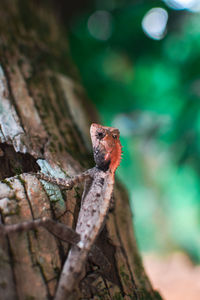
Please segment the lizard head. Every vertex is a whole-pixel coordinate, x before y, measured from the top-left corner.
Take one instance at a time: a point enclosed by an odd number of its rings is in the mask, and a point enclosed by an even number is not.
[[[102,170],[107,171],[108,169],[114,174],[116,170],[120,163],[122,150],[121,149],[121,144],[119,138],[120,135],[119,130],[113,127],[108,127],[102,126],[98,124],[93,123],[90,128],[90,133],[92,142],[94,157],[95,162],[97,167]]]

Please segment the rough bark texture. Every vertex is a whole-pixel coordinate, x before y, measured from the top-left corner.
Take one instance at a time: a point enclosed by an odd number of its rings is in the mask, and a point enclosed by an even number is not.
[[[33,176],[25,173],[41,169],[49,174],[62,177],[74,175],[92,166],[92,160],[89,135],[89,126],[92,121],[96,121],[95,113],[85,96],[83,90],[74,75],[75,72],[70,60],[66,38],[52,13],[45,8],[40,7],[36,1],[1,0],[0,5],[0,178],[0,210],[2,223],[10,224],[47,216],[60,221],[74,228],[79,210],[82,187],[78,186],[71,191],[63,192],[56,186],[38,180]],[[86,274],[84,292],[80,285],[79,297],[87,299],[161,299],[158,293],[153,290],[141,264],[132,228],[132,218],[126,193],[122,187],[117,184],[115,192],[115,209],[109,215],[105,228],[98,239],[97,243],[111,264],[110,272],[99,274],[97,265],[88,261],[86,268]],[[42,228],[35,231],[18,234],[11,234],[4,238],[0,236],[0,299],[12,300],[45,299],[51,299],[54,295],[62,265],[67,256],[69,245],[60,241]]]

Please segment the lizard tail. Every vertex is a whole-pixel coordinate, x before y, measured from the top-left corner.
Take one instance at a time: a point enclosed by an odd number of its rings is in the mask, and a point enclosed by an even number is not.
[[[55,297],[55,300],[69,300],[74,299],[73,292],[75,290],[77,285],[80,281],[83,275],[84,265],[87,258],[88,252],[86,249],[82,249],[76,246],[72,246],[72,247],[68,256],[68,259],[65,261],[59,282]]]

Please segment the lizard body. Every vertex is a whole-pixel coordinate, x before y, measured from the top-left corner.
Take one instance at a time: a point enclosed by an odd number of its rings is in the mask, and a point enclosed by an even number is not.
[[[41,173],[34,174],[39,178],[58,185],[66,189],[71,189],[75,183],[85,180],[85,188],[82,196],[81,207],[79,214],[75,231],[63,224],[58,223],[50,219],[46,218],[10,225],[0,225],[0,234],[6,234],[17,231],[26,231],[40,226],[44,227],[59,238],[72,244],[68,257],[64,264],[58,285],[57,291],[55,296],[55,300],[64,300],[69,299],[73,291],[79,283],[82,278],[82,272],[89,253],[91,256],[95,249],[94,243],[104,224],[110,205],[114,184],[114,176],[121,159],[121,145],[119,139],[119,130],[112,127],[105,127],[98,124],[92,124],[90,130],[94,156],[96,166],[68,180],[60,178],[54,178]]]
[[[80,236],[80,240],[78,244],[73,246],[63,267],[55,299],[58,300],[63,300],[70,295],[76,284],[80,281],[83,268],[89,252],[103,226],[110,206],[110,202],[113,191],[114,183],[114,175],[121,159],[121,145],[119,139],[119,131],[114,128],[101,126],[97,124],[92,124],[90,131],[92,141],[94,157],[97,166],[90,170],[90,175],[91,177],[87,183],[89,187],[86,192],[83,193],[81,206],[76,227],[76,231]]]

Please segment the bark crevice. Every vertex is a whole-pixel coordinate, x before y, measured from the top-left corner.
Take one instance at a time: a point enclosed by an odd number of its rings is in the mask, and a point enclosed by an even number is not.
[[[40,170],[40,168],[36,160],[31,154],[27,153],[16,152],[13,146],[6,143],[0,143],[0,166],[1,164],[0,173],[0,180],[6,179],[6,178],[15,176],[23,173],[32,172],[36,172]]]

